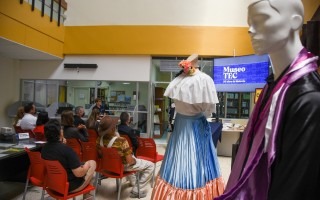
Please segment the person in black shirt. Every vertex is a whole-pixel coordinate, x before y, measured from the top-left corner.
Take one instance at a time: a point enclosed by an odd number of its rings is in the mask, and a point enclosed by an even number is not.
[[[128,113],[126,112],[122,112],[120,115],[120,119],[121,123],[122,124],[118,125],[118,131],[120,135],[123,134],[129,136],[130,139],[133,146],[133,151],[135,154],[135,152],[139,145],[138,138],[136,138],[140,136],[140,131],[134,129],[129,126],[130,122],[130,117]]]
[[[81,134],[85,136],[88,135],[87,129],[85,123],[85,121],[81,118],[84,117],[85,113],[84,108],[81,106],[77,106],[75,109],[74,122],[74,126],[78,128],[78,129],[81,133]]]
[[[59,121],[55,119],[51,119],[44,127],[45,136],[47,140],[47,142],[43,147],[41,151],[41,155],[43,159],[48,160],[58,160],[65,169],[67,173],[67,176],[69,184],[69,193],[80,191],[88,185],[92,179],[96,168],[96,163],[94,160],[90,160],[84,163],[81,163],[76,153],[72,149],[72,148],[62,143],[63,137],[63,132],[61,131],[61,127]]]
[[[82,106],[78,106],[75,108],[74,123],[75,127],[78,127],[80,125],[85,125],[85,123],[83,119],[81,118],[84,117],[85,113],[84,108]]]

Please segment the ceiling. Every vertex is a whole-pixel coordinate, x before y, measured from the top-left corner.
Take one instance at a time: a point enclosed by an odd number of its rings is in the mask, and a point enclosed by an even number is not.
[[[23,60],[62,60],[59,57],[40,51],[34,49],[20,44],[6,39],[1,37],[0,38],[0,56],[2,56],[14,59]]]

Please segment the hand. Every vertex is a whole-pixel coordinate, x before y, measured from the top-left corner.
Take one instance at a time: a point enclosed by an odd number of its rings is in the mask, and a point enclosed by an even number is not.
[[[79,124],[77,128],[80,129],[86,129],[86,126],[82,124]]]
[[[65,144],[66,144],[66,139],[63,137],[61,140],[62,143]]]

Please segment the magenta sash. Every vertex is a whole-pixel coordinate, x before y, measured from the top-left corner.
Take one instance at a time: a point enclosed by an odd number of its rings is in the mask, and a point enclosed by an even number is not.
[[[241,142],[226,188],[225,193],[219,197],[215,198],[215,200],[243,200],[256,199],[263,200],[267,199],[268,190],[270,182],[270,178],[271,166],[275,158],[276,148],[275,143],[279,126],[281,123],[281,119],[284,99],[287,91],[291,84],[303,76],[317,69],[317,65],[316,63],[317,57],[315,57],[304,48],[300,52],[297,57],[290,66],[288,70],[278,82],[272,91],[270,97],[259,115],[259,113],[261,102],[267,90],[267,84],[264,88],[250,118],[246,129],[243,134]],[[265,137],[267,132],[266,127],[268,120],[272,119],[272,125],[269,137]],[[271,106],[274,106],[274,113],[269,111]]]

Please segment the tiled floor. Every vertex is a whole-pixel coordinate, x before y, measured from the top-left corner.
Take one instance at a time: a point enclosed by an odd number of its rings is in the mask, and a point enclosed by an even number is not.
[[[98,187],[96,199],[99,200],[112,200],[117,199],[116,183],[115,179],[107,178],[109,179],[102,180],[101,185]],[[9,185],[4,186],[4,185],[0,183],[0,199],[6,199],[21,200],[23,195],[24,183],[13,183]],[[225,183],[228,179],[230,171],[231,159],[230,157],[218,157],[222,174],[225,181]],[[36,187],[30,187],[28,191],[26,198],[28,200],[33,200],[40,199],[41,193],[40,189]],[[131,199],[130,196],[131,187],[129,186],[129,182],[127,182],[123,179],[121,195],[121,200]],[[149,183],[143,190],[148,192],[147,196],[141,199],[147,200],[151,199],[151,195],[152,189]],[[159,144],[157,141],[157,148],[159,153],[163,154],[165,151],[166,144]],[[159,170],[162,162],[158,162],[156,166],[156,174]],[[77,197],[77,200],[83,199],[81,195],[80,197]],[[52,199],[51,197],[47,197],[44,199]]]

